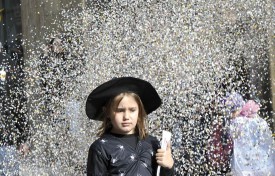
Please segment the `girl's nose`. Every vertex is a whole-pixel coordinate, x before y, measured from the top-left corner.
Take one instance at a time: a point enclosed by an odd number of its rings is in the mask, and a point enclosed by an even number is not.
[[[124,120],[128,120],[130,117],[130,113],[127,111],[125,111],[123,118],[124,116]]]

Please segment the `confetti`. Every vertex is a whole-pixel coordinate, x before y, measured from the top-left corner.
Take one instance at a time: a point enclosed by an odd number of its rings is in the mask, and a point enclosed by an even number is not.
[[[268,81],[268,31],[272,26],[272,10],[269,6],[270,1],[237,1],[219,2],[211,0],[206,3],[202,1],[188,1],[176,0],[162,1],[152,0],[122,1],[87,1],[85,7],[68,8],[70,4],[64,4],[64,9],[60,13],[63,23],[58,25],[63,31],[49,34],[45,32],[43,40],[33,43],[24,40],[24,46],[39,46],[37,50],[30,50],[31,58],[24,71],[24,90],[17,88],[14,92],[24,91],[27,101],[24,111],[30,124],[30,138],[31,152],[22,162],[26,172],[41,173],[52,175],[85,175],[86,161],[89,145],[95,140],[99,123],[88,119],[85,114],[85,102],[89,93],[100,84],[114,77],[127,76],[137,77],[150,81],[156,88],[163,101],[162,106],[148,117],[149,132],[160,139],[162,130],[172,131],[173,156],[175,160],[176,175],[187,173],[191,175],[215,174],[220,171],[212,168],[208,162],[207,155],[210,136],[214,129],[213,125],[218,124],[222,117],[218,114],[223,111],[220,101],[226,93],[235,90],[248,97],[264,97],[269,94],[268,90],[262,92],[261,85]],[[260,104],[268,106],[272,103],[270,99],[260,99]],[[262,116],[268,120],[268,108],[264,108]],[[40,2],[42,6],[51,2]],[[124,146],[118,146],[121,150]],[[55,24],[59,22],[53,20]]]

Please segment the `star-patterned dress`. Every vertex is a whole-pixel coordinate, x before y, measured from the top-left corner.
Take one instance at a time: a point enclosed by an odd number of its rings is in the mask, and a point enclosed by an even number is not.
[[[89,151],[87,167],[87,176],[107,176],[111,175],[114,176],[149,176],[156,175],[157,165],[155,157],[156,151],[160,148],[159,141],[155,137],[149,136],[142,140],[138,140],[136,135],[129,135],[125,137],[112,134],[104,134],[101,138],[97,139],[90,147]],[[161,175],[164,174],[167,176],[173,175],[173,169],[167,169],[161,168]]]
[[[232,165],[231,167],[233,175],[240,176],[275,176],[275,151],[271,132],[266,121],[263,119],[257,116],[253,118],[241,117],[234,118],[230,126],[230,133],[234,141]]]

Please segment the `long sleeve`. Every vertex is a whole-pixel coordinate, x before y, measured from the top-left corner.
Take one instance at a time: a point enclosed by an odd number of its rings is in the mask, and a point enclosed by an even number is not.
[[[103,176],[108,175],[107,166],[108,168],[108,161],[104,157],[100,151],[94,148],[94,145],[92,145],[89,150],[87,165],[87,176]]]
[[[173,176],[174,174],[174,164],[173,167],[170,169],[161,167],[160,175],[163,176]]]

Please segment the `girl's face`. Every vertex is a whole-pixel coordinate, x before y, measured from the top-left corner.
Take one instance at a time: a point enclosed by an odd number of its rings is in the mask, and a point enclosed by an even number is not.
[[[138,119],[139,113],[139,109],[138,105],[136,101],[133,97],[129,95],[125,95],[122,99],[118,105],[117,109],[115,109],[112,116],[111,117],[112,128],[111,132],[119,134],[134,134]]]

